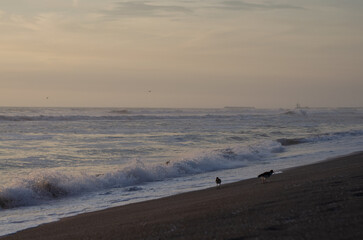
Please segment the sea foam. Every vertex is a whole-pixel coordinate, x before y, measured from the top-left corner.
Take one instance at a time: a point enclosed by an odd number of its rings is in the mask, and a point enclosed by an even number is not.
[[[73,173],[69,173],[57,170],[49,170],[35,171],[23,178],[0,189],[0,205],[2,209],[40,204],[43,202],[60,198],[76,196],[88,192],[97,191],[114,188],[130,187],[147,182],[162,181],[170,178],[174,178],[219,170],[229,169],[247,166],[253,162],[254,164],[258,161],[264,161],[275,153],[283,151],[283,148],[280,143],[273,141],[268,141],[251,146],[234,146],[220,149],[200,150],[190,153],[178,159],[170,160],[164,163],[147,163],[139,159],[135,159],[119,169],[94,175],[85,172]]]

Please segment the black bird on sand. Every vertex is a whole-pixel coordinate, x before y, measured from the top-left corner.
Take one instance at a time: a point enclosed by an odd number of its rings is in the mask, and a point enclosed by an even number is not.
[[[220,187],[222,181],[220,181],[222,180],[218,177],[217,176],[215,181],[217,185],[217,187]]]
[[[258,178],[261,178],[262,179],[262,183],[265,183],[267,179],[268,178],[275,172],[272,170],[268,171],[270,172],[265,172],[259,175],[258,174]]]

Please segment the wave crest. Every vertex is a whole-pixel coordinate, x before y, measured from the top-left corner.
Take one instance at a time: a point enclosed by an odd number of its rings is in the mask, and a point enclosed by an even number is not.
[[[119,170],[93,175],[82,172],[75,174],[66,173],[59,171],[51,170],[38,172],[34,172],[30,175],[4,188],[0,189],[0,205],[3,209],[21,206],[36,205],[49,200],[78,195],[83,193],[115,188],[130,187],[147,182],[158,181],[162,181],[170,178],[174,178],[219,170],[235,168],[247,166],[253,162],[266,160],[274,153],[283,151],[281,144],[277,142],[270,141],[251,146],[237,146],[220,149],[205,150],[187,154],[186,156],[163,163],[152,164],[139,160],[134,160]]]
[[[328,133],[321,134],[309,136],[310,137],[300,138],[285,138],[277,139],[276,141],[280,143],[283,146],[287,146],[300,144],[305,143],[311,143],[329,141],[342,138],[345,137],[352,137],[359,136],[363,135],[363,130],[350,130],[348,131],[344,131]]]

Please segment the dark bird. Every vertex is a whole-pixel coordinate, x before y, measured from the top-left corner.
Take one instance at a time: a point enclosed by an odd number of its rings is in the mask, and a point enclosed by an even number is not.
[[[217,176],[215,181],[217,185],[217,187],[220,187],[222,181],[220,181],[222,180],[218,177]]]
[[[265,172],[259,175],[258,174],[258,178],[261,178],[262,182],[265,183],[267,179],[268,178],[275,172],[272,170],[268,171],[270,172]]]

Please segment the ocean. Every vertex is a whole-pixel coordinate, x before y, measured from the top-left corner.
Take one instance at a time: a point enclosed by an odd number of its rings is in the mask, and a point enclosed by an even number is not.
[[[264,109],[229,107],[218,109],[168,109],[146,108],[28,108],[0,107],[0,236],[77,214],[153,199],[215,186],[215,177],[222,178],[222,184],[255,177],[262,172],[273,169],[278,174],[283,174],[283,169],[312,163],[333,157],[363,150],[363,108],[307,108],[285,109]]]

